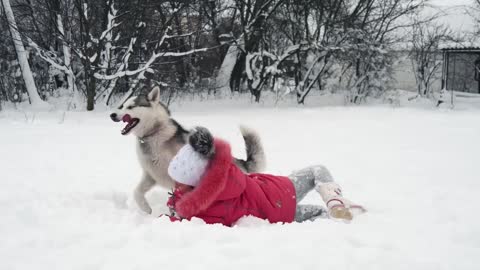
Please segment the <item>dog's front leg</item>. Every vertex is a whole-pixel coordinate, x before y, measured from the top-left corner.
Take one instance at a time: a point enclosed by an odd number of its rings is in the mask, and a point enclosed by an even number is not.
[[[151,178],[152,177],[145,172],[144,173],[140,182],[135,189],[134,194],[134,198],[137,204],[140,208],[140,209],[149,214],[153,213],[152,212],[152,209],[149,204],[145,197],[145,194],[155,185],[155,181]]]

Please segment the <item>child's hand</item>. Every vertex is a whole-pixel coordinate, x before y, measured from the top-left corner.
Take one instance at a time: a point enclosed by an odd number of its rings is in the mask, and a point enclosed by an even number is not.
[[[194,150],[207,158],[212,158],[215,152],[214,145],[214,140],[212,134],[206,128],[202,127],[196,127],[192,132],[189,137],[189,143],[193,148]]]

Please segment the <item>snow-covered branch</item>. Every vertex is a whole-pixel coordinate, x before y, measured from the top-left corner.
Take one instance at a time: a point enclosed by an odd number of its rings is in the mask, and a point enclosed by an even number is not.
[[[162,51],[158,52],[154,52],[146,63],[142,66],[134,70],[127,70],[128,60],[130,56],[133,51],[133,46],[136,40],[137,39],[132,39],[129,46],[127,51],[123,59],[123,63],[115,73],[110,75],[98,73],[95,73],[95,78],[103,80],[111,80],[116,79],[127,76],[133,76],[146,71],[150,69],[151,65],[156,62],[159,58],[164,57],[180,57],[189,55],[200,52],[204,52],[210,49],[209,48],[193,49],[188,51],[182,52],[164,52]],[[178,37],[180,36],[175,35],[169,35],[165,33],[160,40],[156,45],[155,48],[160,48],[164,44],[165,40]]]
[[[175,57],[179,57],[188,55],[200,52],[204,52],[210,49],[208,48],[203,48],[199,49],[193,49],[188,51],[182,52],[164,52],[156,54],[159,58],[161,56],[166,57],[170,56]]]
[[[39,107],[46,108],[48,104],[42,100],[38,94],[37,89],[30,66],[28,60],[27,53],[23,44],[21,36],[17,26],[12,8],[10,4],[10,0],[2,0],[2,4],[8,24],[13,41],[17,56],[17,58],[21,68],[22,74],[25,84],[27,90],[32,104]]]
[[[56,69],[66,73],[70,73],[71,72],[64,64],[57,61],[58,57],[54,52],[44,50],[44,49],[40,48],[34,41],[29,38],[26,40],[28,41],[28,45],[36,51],[38,56],[40,57],[47,62],[53,67]]]

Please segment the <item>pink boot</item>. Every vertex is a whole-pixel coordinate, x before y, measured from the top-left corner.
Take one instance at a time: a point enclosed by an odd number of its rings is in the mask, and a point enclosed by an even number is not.
[[[352,220],[354,216],[366,212],[366,209],[359,205],[355,204],[348,200],[343,197],[341,189],[339,185],[333,182],[321,184],[317,190],[320,194],[326,205],[328,209],[329,216],[334,219],[344,220],[348,221]]]

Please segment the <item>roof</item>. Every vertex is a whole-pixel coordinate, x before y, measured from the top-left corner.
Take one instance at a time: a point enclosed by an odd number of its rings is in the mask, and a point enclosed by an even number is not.
[[[480,42],[477,40],[473,40],[471,41],[458,42],[450,41],[444,42],[440,45],[440,49],[444,51],[468,52],[480,52]]]
[[[453,52],[480,52],[480,47],[453,47],[451,48],[445,48],[441,49],[444,51]]]

